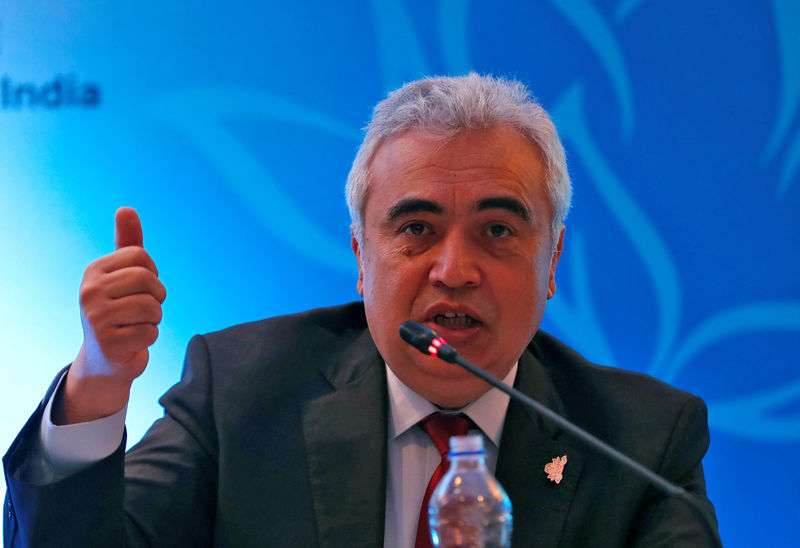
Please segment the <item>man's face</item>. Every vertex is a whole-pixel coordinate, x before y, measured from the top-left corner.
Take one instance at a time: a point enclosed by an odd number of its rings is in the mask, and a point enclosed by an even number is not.
[[[458,366],[424,355],[401,340],[397,329],[406,320],[417,321],[435,329],[466,358],[501,379],[507,374],[539,327],[546,301],[555,291],[554,274],[563,239],[563,230],[555,250],[550,228],[551,210],[545,189],[543,169],[536,149],[515,130],[505,126],[466,131],[444,141],[416,128],[382,142],[371,163],[371,180],[364,213],[363,242],[351,242],[359,261],[358,292],[363,296],[369,329],[383,358],[401,381],[428,400],[443,407],[461,407],[487,391],[489,386]]]

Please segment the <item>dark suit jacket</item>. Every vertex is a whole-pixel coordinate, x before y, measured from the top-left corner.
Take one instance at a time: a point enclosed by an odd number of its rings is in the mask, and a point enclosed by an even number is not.
[[[384,364],[367,330],[361,302],[243,325],[195,338],[189,344],[182,379],[160,399],[166,413],[125,456],[122,446],[109,458],[51,485],[34,485],[27,476],[26,461],[46,398],[4,457],[8,494],[3,514],[5,546],[176,546],[382,547],[387,469],[387,391]],[[681,502],[668,499],[635,476],[568,438],[566,434],[512,402],[507,414],[495,473],[513,502],[514,546],[706,546],[703,528]],[[515,386],[705,500],[705,489],[701,461],[708,445],[706,411],[702,400],[643,375],[592,365],[554,338],[540,331],[521,358]],[[543,470],[552,457],[568,455],[562,483],[549,482]]]

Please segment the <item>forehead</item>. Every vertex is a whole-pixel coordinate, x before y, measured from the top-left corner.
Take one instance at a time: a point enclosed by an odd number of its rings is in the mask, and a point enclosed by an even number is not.
[[[373,157],[370,167],[370,185],[366,206],[367,211],[371,202],[391,201],[412,195],[431,196],[444,192],[463,195],[467,193],[478,198],[482,195],[511,195],[521,198],[530,209],[546,200],[543,169],[538,150],[521,134],[512,127],[496,126],[491,128],[468,130],[447,136],[415,129],[393,136],[382,143]]]

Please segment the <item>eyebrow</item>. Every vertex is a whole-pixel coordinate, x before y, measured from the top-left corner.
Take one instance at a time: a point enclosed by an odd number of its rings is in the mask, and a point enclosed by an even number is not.
[[[503,209],[511,212],[527,222],[531,221],[531,214],[527,207],[518,199],[510,197],[490,197],[479,201],[475,209],[478,211],[483,211],[493,209]]]
[[[390,208],[387,218],[390,221],[411,213],[424,212],[439,214],[444,212],[443,208],[437,203],[429,200],[421,199],[404,199],[399,202]]]

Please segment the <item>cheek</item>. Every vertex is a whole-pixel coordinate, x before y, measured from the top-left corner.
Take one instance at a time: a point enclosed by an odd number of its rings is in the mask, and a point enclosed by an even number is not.
[[[365,292],[364,299],[369,302],[375,312],[380,312],[384,318],[391,318],[393,322],[399,319],[406,320],[413,309],[418,297],[425,292],[427,278],[424,267],[406,259],[401,261],[377,261],[368,268],[365,274]]]
[[[549,284],[549,262],[542,256],[533,257],[529,256],[512,267],[503,269],[503,273],[494,286],[500,293],[505,304],[510,310],[514,310],[523,315],[530,315],[532,307],[539,305],[544,301]]]
[[[392,293],[392,289],[398,283],[396,279],[397,275],[397,266],[393,267],[385,256],[371,250],[372,252],[365,256],[361,269],[363,282],[363,297],[374,302],[384,302],[390,300]]]

